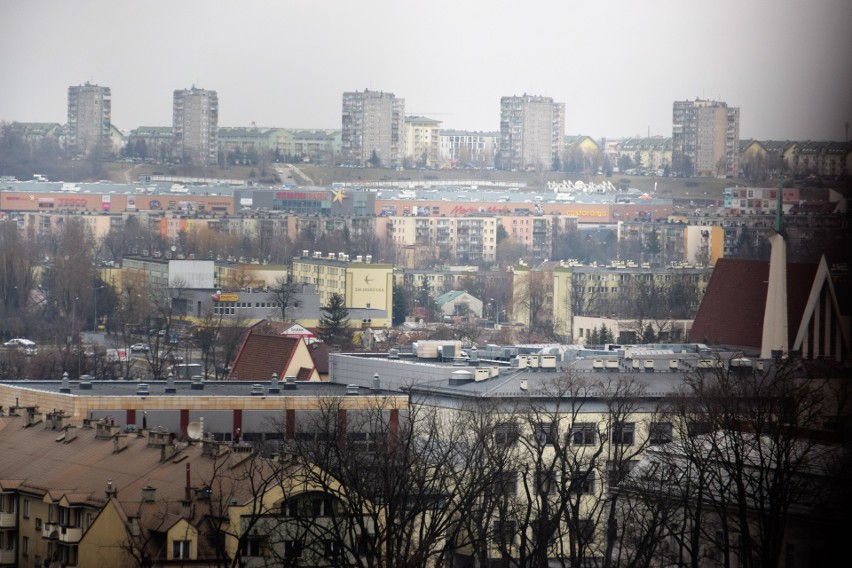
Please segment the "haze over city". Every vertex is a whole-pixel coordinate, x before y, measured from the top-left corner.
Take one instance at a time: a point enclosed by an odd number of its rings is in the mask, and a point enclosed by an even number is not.
[[[499,97],[526,93],[547,96],[566,104],[565,132],[601,137],[671,135],[672,101],[699,98],[719,99],[741,109],[740,138],[842,140],[851,117],[852,54],[852,3],[841,0],[732,1],[615,0],[605,3],[508,2],[500,1],[406,3],[383,0],[330,3],[254,1],[240,4],[210,1],[119,3],[94,0],[66,3],[38,0],[0,5],[6,30],[0,39],[4,87],[0,93],[0,121],[66,121],[67,87],[87,81],[112,88],[112,122],[121,129],[171,124],[172,91],[194,85],[219,92],[221,126],[283,126],[297,128],[340,128],[341,92],[367,88],[389,91],[405,99],[406,114],[422,114],[442,121],[445,128],[499,131]]]

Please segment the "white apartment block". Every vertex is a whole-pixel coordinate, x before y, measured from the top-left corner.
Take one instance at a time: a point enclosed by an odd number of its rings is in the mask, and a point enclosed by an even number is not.
[[[443,130],[439,136],[439,157],[441,162],[448,165],[454,165],[463,167],[469,165],[476,167],[493,167],[500,141],[500,132],[463,131],[459,130]]]
[[[492,217],[438,217],[392,216],[387,218],[389,236],[394,244],[400,247],[418,245],[432,247],[437,250],[437,257],[449,261],[465,264],[475,264],[494,261],[496,256],[498,218]]]
[[[108,153],[111,151],[110,135],[111,123],[111,88],[91,84],[87,82],[83,85],[68,87],[68,130],[66,144],[77,155],[85,156],[97,148]]]
[[[218,126],[218,92],[196,88],[194,85],[191,89],[174,91],[173,104],[173,132],[175,148],[175,155],[179,158],[196,164],[213,165],[218,164],[218,144],[217,140]]]
[[[739,172],[739,108],[729,106],[724,102],[697,99],[693,101],[674,101],[673,106],[672,166],[673,174],[685,177],[730,177],[737,176]]]
[[[367,90],[343,93],[341,150],[343,163],[350,165],[364,165],[368,163],[375,152],[383,166],[397,166],[401,163],[404,150],[404,99],[395,97],[393,93]]]
[[[564,138],[564,128],[565,107],[564,103],[556,103],[549,97],[525,95],[519,97],[515,96],[501,98],[501,120],[500,169],[509,170],[543,169],[550,171],[554,158],[560,156]]]
[[[405,156],[414,166],[430,168],[435,167],[439,160],[439,138],[441,122],[430,118],[419,116],[409,116],[404,119]]]

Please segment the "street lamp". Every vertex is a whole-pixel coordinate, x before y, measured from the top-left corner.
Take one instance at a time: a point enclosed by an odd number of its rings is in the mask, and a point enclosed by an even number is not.
[[[102,285],[93,289],[94,293],[94,315],[93,330],[96,334],[98,331],[98,314],[97,305],[98,295],[98,291],[106,287]]]

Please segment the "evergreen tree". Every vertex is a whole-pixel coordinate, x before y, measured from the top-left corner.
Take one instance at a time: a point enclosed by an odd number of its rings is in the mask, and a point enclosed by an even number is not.
[[[334,344],[344,346],[348,346],[351,342],[352,332],[350,327],[349,312],[345,305],[345,298],[339,294],[333,294],[330,299],[328,306],[322,309],[323,313],[320,319],[318,327],[318,334],[320,339],[329,345]]]
[[[613,332],[602,323],[599,334],[601,335],[599,340],[601,344],[610,344],[615,342],[614,339]]]
[[[369,165],[374,168],[378,168],[382,167],[381,159],[376,150],[374,149],[371,154],[369,161]]]
[[[392,325],[397,326],[402,324],[409,312],[409,301],[408,294],[404,287],[400,285],[393,285],[392,299],[393,313]]]

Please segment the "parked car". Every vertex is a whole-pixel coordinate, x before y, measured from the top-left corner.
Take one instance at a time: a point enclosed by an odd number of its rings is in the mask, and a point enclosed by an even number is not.
[[[142,352],[146,353],[150,351],[150,348],[147,344],[143,343],[137,343],[132,345],[131,344],[130,350],[135,353],[138,352]]]
[[[2,344],[4,347],[11,348],[21,348],[34,347],[37,345],[33,341],[28,339],[22,338],[14,338]]]

